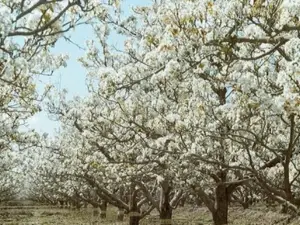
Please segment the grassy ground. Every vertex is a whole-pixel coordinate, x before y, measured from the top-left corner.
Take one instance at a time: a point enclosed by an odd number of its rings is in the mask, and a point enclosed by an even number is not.
[[[127,225],[127,217],[123,223],[115,222],[116,216],[116,212],[114,208],[110,208],[106,220],[102,220],[98,217],[93,216],[92,209],[73,210],[67,209],[53,208],[40,206],[38,207],[24,207],[6,208],[2,207],[0,211],[0,225],[19,225],[23,224],[32,225],[52,225],[56,224],[63,225],[81,225],[85,224],[102,225]],[[245,210],[237,207],[230,209],[229,225],[271,225],[275,224],[280,225],[287,224],[289,216],[278,213],[277,209],[268,209],[264,207],[260,207],[256,206],[251,209]],[[175,210],[173,224],[176,225],[210,225],[212,222],[210,214],[206,208],[200,208],[196,209],[191,207],[186,207]],[[153,214],[141,221],[141,225],[155,225],[160,223],[155,212]],[[295,218],[288,224],[293,225],[300,225],[300,218]]]

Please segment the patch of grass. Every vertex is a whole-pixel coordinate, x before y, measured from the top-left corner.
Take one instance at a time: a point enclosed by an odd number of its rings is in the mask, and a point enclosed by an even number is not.
[[[40,208],[10,209],[0,211],[0,224],[19,224],[52,225],[56,224],[63,225],[88,225],[128,225],[128,219],[125,215],[124,222],[116,222],[117,214],[117,210],[111,206],[107,213],[107,219],[103,220],[98,216],[93,216],[93,209],[91,208],[76,210],[56,208],[48,208],[42,207]],[[300,225],[300,218],[295,218],[289,222],[290,216],[285,214],[278,213],[278,209],[274,210],[269,208],[256,206],[250,209],[244,210],[238,207],[234,207],[230,208],[229,217],[229,225],[282,225],[288,222],[291,225]],[[211,215],[207,208],[195,208],[188,206],[187,207],[176,209],[173,213],[173,225],[212,225],[212,220]],[[140,221],[140,225],[159,225],[158,214],[154,211],[147,217]]]

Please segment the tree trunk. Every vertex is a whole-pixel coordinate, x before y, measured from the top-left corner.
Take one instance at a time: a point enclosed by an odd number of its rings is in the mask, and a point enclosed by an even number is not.
[[[99,210],[97,206],[93,206],[93,216],[97,217],[98,215],[99,217]]]
[[[124,219],[124,210],[122,208],[118,208],[117,217],[117,221],[123,221]]]
[[[77,200],[78,201],[74,201],[73,206],[74,209],[79,210],[80,210],[81,206],[81,202]]]
[[[58,207],[63,208],[64,208],[64,201],[59,201],[59,205],[61,205]]]
[[[100,217],[101,219],[105,219],[106,218],[107,208],[107,202],[103,200],[102,199],[100,206]]]
[[[172,223],[172,209],[171,207],[169,208],[165,208],[163,212],[160,213],[160,224],[163,225],[171,225]]]
[[[252,199],[252,195],[249,199],[250,192],[249,194],[249,191],[244,191],[247,193],[244,193],[244,196],[242,205],[244,209],[248,209],[251,204]]]
[[[201,207],[203,202],[201,201],[202,200],[197,197],[195,197],[195,200],[196,206]]]
[[[187,197],[183,197],[179,202],[179,206],[182,207],[184,207]]]
[[[129,202],[128,199],[128,195],[125,194],[125,190],[124,186],[120,186],[118,192],[119,198],[123,201],[127,203]],[[123,221],[124,219],[124,208],[118,207],[117,216],[117,221]]]
[[[140,217],[140,212],[137,205],[137,190],[135,190],[135,186],[133,183],[130,188],[129,205],[129,225],[139,225]]]
[[[214,224],[215,225],[227,225],[228,223],[228,213],[229,197],[226,185],[221,183],[221,184],[218,185],[215,192],[215,208],[213,212],[212,213]]]
[[[225,218],[220,210],[218,210],[213,213],[213,217],[214,225],[227,225],[228,223],[227,218]]]
[[[139,225],[140,217],[139,213],[137,212],[130,212],[129,217],[130,215],[129,220],[129,225]]]
[[[288,148],[285,152],[285,159],[283,163],[284,171],[284,178],[283,183],[284,191],[286,196],[285,200],[291,202],[292,198],[293,198],[292,193],[290,179],[290,167],[291,159],[293,152],[294,146],[293,141],[294,143],[295,129],[295,115],[293,114],[292,113],[289,117],[289,118],[291,122],[290,132],[290,136],[289,138],[290,140]],[[283,203],[281,212],[283,213],[287,213],[288,211],[288,205]]]
[[[250,203],[247,199],[246,202],[242,202],[241,204],[243,208],[244,209],[248,209],[250,205]]]
[[[163,180],[161,184],[160,201],[160,224],[163,225],[171,225],[172,223],[172,208],[170,204],[170,198],[171,186],[170,188],[169,183],[167,180]]]

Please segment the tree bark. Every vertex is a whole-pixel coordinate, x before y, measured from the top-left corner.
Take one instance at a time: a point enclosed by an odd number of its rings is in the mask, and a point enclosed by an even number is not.
[[[216,187],[215,196],[215,208],[213,212],[212,213],[214,224],[215,225],[227,225],[228,223],[228,214],[229,198],[229,194],[226,185],[221,183]]]
[[[196,206],[201,207],[203,202],[197,197],[195,199]]]
[[[186,196],[184,197],[179,201],[179,205],[180,207],[184,207],[187,197]]]
[[[125,194],[125,190],[124,186],[120,186],[118,192],[118,194],[121,200],[127,203],[129,202],[128,199],[128,195]],[[124,208],[118,207],[117,217],[117,221],[123,221],[124,219]]]
[[[124,219],[124,209],[120,208],[118,208],[117,217],[117,221],[123,221]]]
[[[285,152],[285,159],[283,163],[284,171],[284,178],[283,185],[286,197],[285,199],[290,202],[293,198],[291,187],[290,178],[290,166],[291,160],[293,153],[294,149],[295,129],[295,115],[293,114],[291,114],[289,118],[291,122],[290,132],[289,139],[289,144],[288,148]],[[283,213],[287,213],[288,211],[288,205],[283,203],[281,212]]]
[[[98,207],[94,206],[93,207],[93,216],[97,217],[98,215],[99,217],[99,211]]]
[[[66,202],[65,207],[66,208],[71,208],[71,203],[70,202]]]
[[[137,190],[135,190],[135,186],[133,183],[130,188],[129,205],[129,225],[139,225],[140,217],[140,211],[137,204]]]
[[[60,206],[58,207],[63,208],[64,208],[64,201],[59,201]]]
[[[129,220],[129,225],[139,225],[140,217],[139,213],[137,212],[130,212],[129,217],[130,215]]]
[[[105,219],[106,218],[107,210],[107,201],[102,200],[100,204],[100,217],[101,219]]]
[[[170,204],[170,198],[171,186],[170,188],[169,183],[167,180],[163,180],[161,184],[160,199],[160,206],[159,204],[160,212],[160,224],[163,225],[171,225],[172,223],[172,208]]]

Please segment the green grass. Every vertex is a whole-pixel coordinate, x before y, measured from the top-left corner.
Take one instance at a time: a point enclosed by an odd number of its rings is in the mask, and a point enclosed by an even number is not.
[[[106,220],[102,220],[98,217],[93,216],[93,210],[92,208],[77,210],[55,208],[37,207],[28,207],[23,209],[19,208],[15,209],[1,208],[0,213],[0,224],[15,225],[27,224],[51,225],[57,224],[62,225],[70,225],[68,224],[77,225],[89,224],[98,225],[128,225],[126,216],[124,222],[116,222],[116,209],[110,206]],[[275,224],[280,225],[286,224],[289,217],[288,215],[278,213],[278,209],[262,207],[257,206],[250,209],[244,210],[242,208],[236,207],[230,208],[229,217],[229,225],[271,225]],[[173,214],[173,225],[212,225],[212,220],[209,211],[205,208],[195,208],[189,206],[175,210]],[[140,225],[159,225],[158,213],[154,212],[151,215],[141,221]],[[288,225],[300,225],[300,218],[296,218]]]

